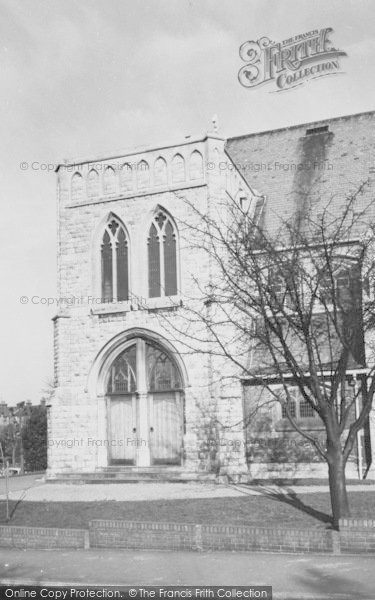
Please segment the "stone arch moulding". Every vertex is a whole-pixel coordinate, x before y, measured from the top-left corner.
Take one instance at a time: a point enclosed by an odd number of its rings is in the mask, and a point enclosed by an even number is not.
[[[84,179],[82,175],[79,171],[75,171],[71,177],[70,184],[70,192],[72,201],[81,201],[84,196]]]
[[[87,380],[87,385],[85,390],[92,397],[104,397],[106,394],[105,384],[108,371],[111,364],[116,357],[131,344],[135,338],[142,338],[148,341],[153,342],[161,346],[165,351],[173,356],[180,373],[184,389],[190,386],[187,371],[183,359],[172,343],[160,334],[141,327],[135,327],[118,334],[106,343],[98,353],[95,358],[90,369]]]
[[[145,159],[141,159],[137,165],[136,177],[137,181],[137,190],[141,190],[149,187],[150,183],[150,176],[151,176],[149,163]]]
[[[176,220],[169,210],[160,204],[156,204],[153,208],[147,211],[143,218],[141,222],[142,240],[147,243],[147,241],[149,234],[149,230],[154,218],[159,212],[163,212],[171,222],[173,226],[176,235],[177,245],[177,253],[179,253],[179,247],[180,237],[178,225]]]
[[[97,198],[100,194],[100,180],[98,171],[94,168],[91,168],[88,172],[86,179],[86,183],[87,193],[88,198]]]
[[[189,178],[193,180],[200,179],[202,178],[204,174],[203,161],[203,157],[201,153],[198,149],[194,149],[191,153],[189,159]]]
[[[178,152],[173,156],[171,163],[171,175],[172,183],[176,184],[177,183],[181,183],[186,181],[186,162],[184,156]]]
[[[153,171],[153,181],[154,185],[158,186],[162,186],[167,185],[168,181],[168,166],[166,161],[163,156],[158,156],[154,162]]]
[[[117,179],[115,169],[111,165],[107,165],[104,170],[103,177],[103,183],[102,181],[103,189],[103,195],[109,195],[117,193]]]
[[[124,162],[121,167],[119,173],[120,193],[128,193],[134,190],[134,184],[135,186],[134,177],[134,170],[129,162]]]

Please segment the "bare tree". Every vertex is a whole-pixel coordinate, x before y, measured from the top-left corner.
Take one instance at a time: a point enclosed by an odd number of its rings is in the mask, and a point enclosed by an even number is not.
[[[346,485],[345,468],[359,433],[368,422],[375,386],[375,370],[371,342],[374,308],[372,289],[374,235],[368,207],[364,205],[364,191],[367,184],[363,184],[343,201],[332,197],[318,210],[314,203],[302,214],[297,212],[292,220],[278,222],[272,229],[262,222],[259,197],[256,207],[248,208],[229,198],[202,214],[193,204],[185,200],[196,214],[195,224],[184,223],[185,235],[206,252],[210,264],[211,280],[202,285],[198,277],[195,282],[199,292],[195,298],[185,298],[182,313],[185,318],[183,327],[178,320],[168,321],[191,351],[221,356],[234,365],[244,384],[266,388],[272,401],[281,403],[283,413],[295,431],[308,440],[321,459],[327,462],[334,525],[341,517],[350,515]],[[290,391],[292,385],[298,388],[302,401],[323,422],[324,440],[302,425],[296,414]]]

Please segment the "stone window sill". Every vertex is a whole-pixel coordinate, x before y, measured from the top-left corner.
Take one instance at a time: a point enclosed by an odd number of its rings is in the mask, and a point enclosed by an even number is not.
[[[99,304],[91,309],[91,313],[95,315],[99,315],[114,314],[128,312],[131,310],[131,303],[128,301],[122,301],[124,302],[109,303],[105,303]]]
[[[161,309],[167,309],[165,308],[171,309],[173,308],[178,309],[181,305],[181,300],[179,294],[174,296],[163,297],[153,298],[149,298],[146,300],[144,308],[147,308],[148,310],[155,311]]]
[[[145,310],[152,311],[156,311],[166,309],[175,310],[181,306],[181,299],[179,295],[174,295],[176,296],[152,298],[145,298],[140,301],[135,300],[112,303],[101,303],[91,308],[91,314],[98,315],[106,315],[124,313],[131,311]]]

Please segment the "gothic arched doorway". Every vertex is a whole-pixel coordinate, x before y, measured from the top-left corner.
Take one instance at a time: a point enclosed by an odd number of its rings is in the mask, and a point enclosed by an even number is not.
[[[181,465],[184,421],[183,391],[181,374],[173,358],[159,345],[141,338],[135,338],[129,344],[115,359],[109,369],[107,384],[107,402],[109,453],[109,464],[124,464],[141,466],[160,465]]]

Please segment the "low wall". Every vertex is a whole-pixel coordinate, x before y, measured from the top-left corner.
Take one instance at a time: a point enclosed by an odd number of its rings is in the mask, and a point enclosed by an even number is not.
[[[22,549],[33,548],[47,549],[58,548],[85,548],[93,547],[112,548],[211,551],[244,551],[302,553],[327,553],[331,554],[350,553],[375,554],[375,519],[341,519],[339,531],[329,530],[321,528],[311,529],[295,529],[233,525],[208,525],[176,523],[97,520],[90,521],[88,529],[68,529],[14,526],[0,526],[0,547],[9,547]]]
[[[196,528],[201,526],[190,524],[150,522],[117,521],[101,520],[95,520],[89,522],[90,542],[90,546],[95,547],[111,547],[139,549],[160,549],[193,550],[197,549],[196,538]]]
[[[187,524],[94,520],[89,523],[90,537],[90,545],[94,547],[112,547],[149,549],[156,548],[162,549],[201,550],[220,550],[288,552],[333,552],[332,532],[321,529],[287,529],[241,526],[215,525],[201,525]]]
[[[83,529],[72,529],[50,528],[32,527],[10,526],[0,526],[0,546],[18,548],[22,549],[27,548],[38,548],[42,549],[59,548],[83,548],[88,547],[89,541],[88,531]]]
[[[375,519],[364,519],[348,518],[339,520],[339,530],[341,553],[375,553]]]

